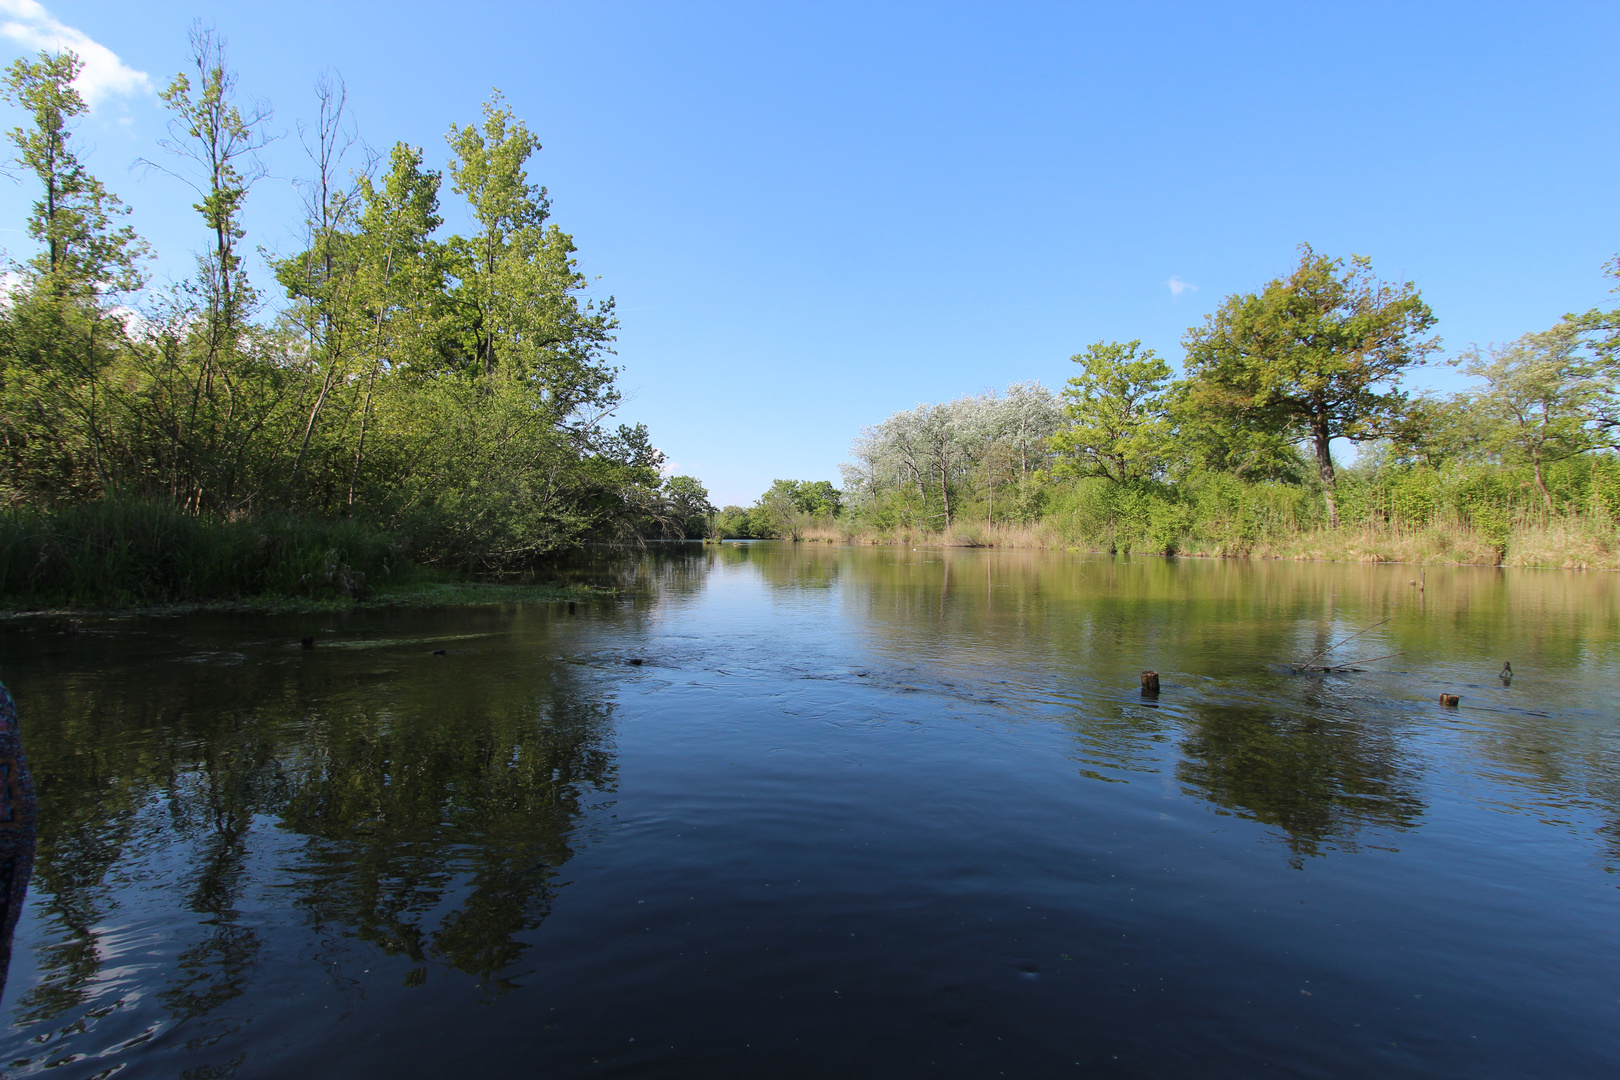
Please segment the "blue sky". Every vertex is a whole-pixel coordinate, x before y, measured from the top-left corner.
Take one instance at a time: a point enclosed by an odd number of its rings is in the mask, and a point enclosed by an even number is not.
[[[1182,333],[1222,300],[1288,270],[1303,240],[1325,254],[1368,254],[1382,277],[1415,280],[1436,312],[1448,351],[1513,337],[1609,299],[1602,266],[1620,247],[1617,152],[1620,4],[1447,4],[355,3],[0,2],[0,44],[14,55],[60,39],[92,52],[94,114],[82,128],[96,173],[135,207],[134,223],[160,252],[158,277],[185,275],[204,238],[186,191],[169,178],[129,170],[136,157],[152,157],[165,120],[155,93],[186,61],[186,27],[199,15],[225,35],[245,93],[270,100],[282,139],[265,155],[272,171],[249,201],[250,244],[289,248],[298,217],[292,179],[305,169],[294,126],[313,112],[312,82],[326,66],[342,72],[362,138],[380,150],[405,139],[442,166],[446,125],[473,120],[497,85],[545,143],[531,173],[551,189],[555,221],[576,237],[582,266],[619,305],[624,419],[645,422],[678,470],[700,476],[718,502],[750,502],[774,477],[833,478],[855,432],[898,409],[1032,378],[1060,387],[1073,354],[1094,340],[1139,338],[1175,361]],[[0,245],[22,257],[28,185],[0,184]],[[1449,386],[1456,376],[1438,371],[1418,381]]]

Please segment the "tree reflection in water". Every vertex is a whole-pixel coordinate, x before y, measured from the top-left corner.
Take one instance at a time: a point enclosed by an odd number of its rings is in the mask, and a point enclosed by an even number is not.
[[[67,680],[31,701],[37,714],[54,717],[29,732],[42,796],[51,809],[42,819],[34,902],[46,943],[35,951],[41,977],[16,1007],[20,1022],[66,1024],[45,1046],[124,1003],[128,991],[109,973],[131,925],[180,944],[164,963],[158,1001],[185,1030],[187,1048],[202,1051],[252,1019],[225,1006],[247,992],[271,944],[261,929],[266,906],[303,912],[333,979],[347,938],[414,962],[407,984],[422,983],[435,963],[464,972],[499,994],[525,946],[521,936],[546,918],[577,820],[590,794],[613,787],[612,707],[587,669],[559,662],[517,671],[480,669],[472,657],[458,671],[422,664],[413,646],[408,656],[386,649],[327,654],[320,670],[274,657],[261,665],[155,665],[128,679]],[[231,1075],[234,1065],[223,1061],[209,1075]]]
[[[611,788],[614,764],[606,740],[612,713],[606,702],[582,697],[578,687],[554,681],[542,698],[508,710],[442,720],[361,711],[309,741],[304,757],[289,768],[289,798],[280,810],[282,826],[310,838],[294,870],[293,892],[318,929],[336,925],[389,953],[406,956],[419,965],[436,959],[477,977],[493,989],[507,986],[501,975],[522,953],[518,935],[537,926],[550,910],[555,872],[570,856],[569,837],[586,791]]]
[[[1304,711],[1281,713],[1244,706],[1199,705],[1196,719],[1180,745],[1183,757],[1175,771],[1186,792],[1205,799],[1224,810],[1282,830],[1295,868],[1330,845],[1343,850],[1356,850],[1358,833],[1367,828],[1404,829],[1415,827],[1425,806],[1414,790],[1420,778],[1400,761],[1396,739],[1361,722],[1324,720]]]
[[[314,1046],[345,1042],[353,1015],[388,1016],[396,1034],[416,1015],[513,990],[533,932],[551,912],[587,816],[616,785],[615,694],[625,692],[626,750],[655,769],[634,800],[732,824],[763,788],[782,801],[757,832],[673,848],[657,830],[619,832],[590,872],[609,898],[654,876],[716,874],[724,888],[758,888],[781,850],[856,869],[863,889],[884,876],[830,833],[782,846],[777,824],[847,814],[863,828],[909,791],[983,816],[981,857],[1000,859],[1003,830],[1081,854],[1196,836],[1202,853],[1210,809],[1258,823],[1208,840],[1213,877],[1247,889],[1226,862],[1264,833],[1266,875],[1325,853],[1394,845],[1466,858],[1507,845],[1467,843],[1476,827],[1538,843],[1549,825],[1620,858],[1620,737],[1608,710],[1620,624],[1620,589],[1614,582],[1466,571],[1432,575],[1422,597],[1390,568],[1107,559],[1053,553],[862,550],[786,544],[674,552],[616,564],[625,599],[576,620],[543,608],[349,616],[314,652],[299,650],[293,621],[180,619],[47,643],[0,625],[0,650],[34,721],[27,736],[42,809],[28,939],[37,966],[10,1033],[19,1071],[64,1063],[86,1070],[147,1038],[152,1054],[189,1049],[192,1077],[232,1075],[243,1043],[269,1037],[275,1011]],[[570,934],[618,932],[620,916],[579,905],[551,929],[567,958],[537,952],[532,993],[570,998],[599,957]],[[1298,676],[1286,665],[1369,626],[1367,654],[1400,653],[1400,664],[1355,675]],[[731,936],[730,913],[679,890],[700,912],[666,939],[646,930],[640,959]],[[806,984],[847,973],[818,943],[805,947]],[[902,787],[846,787],[848,769],[876,763]],[[1069,914],[1085,920],[1116,918],[1081,889]],[[1025,814],[1029,774],[1061,809]],[[514,992],[486,1016],[511,1016],[540,998]],[[1145,666],[1165,676],[1157,702],[1136,692]],[[752,978],[759,955],[738,945],[729,970]],[[1463,710],[1439,710],[1434,685],[1466,696]],[[1075,815],[1108,828],[1071,844]],[[647,666],[592,667],[634,648]],[[757,773],[737,768],[736,746],[758,748]],[[674,1001],[686,992],[666,979],[645,1000]],[[941,954],[922,935],[912,941],[924,968]],[[1494,677],[1508,656],[1519,676],[1509,688]],[[936,870],[953,875],[958,836]],[[676,729],[638,722],[653,716],[683,719]],[[618,1004],[593,1011],[610,1027]]]

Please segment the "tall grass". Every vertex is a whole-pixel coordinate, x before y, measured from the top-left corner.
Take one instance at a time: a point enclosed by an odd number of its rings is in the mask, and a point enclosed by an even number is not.
[[[234,599],[267,595],[311,597],[360,596],[370,586],[395,581],[409,568],[403,541],[352,520],[327,522],[290,518],[231,521],[192,515],[165,501],[105,499],[44,509],[0,510],[0,602],[12,607],[56,604],[115,606],[207,599]]]
[[[1256,537],[1225,529],[1202,530],[1194,524],[1171,535],[1132,530],[1115,521],[1090,530],[1072,517],[1057,516],[1028,524],[958,522],[947,532],[906,528],[862,532],[852,531],[805,538],[857,544],[891,544],[909,546],[992,547],[1174,554],[1204,557],[1246,557],[1297,560],[1404,563],[1438,565],[1494,565],[1583,569],[1620,569],[1620,535],[1610,523],[1582,516],[1525,514],[1508,522],[1505,530],[1494,525],[1481,530],[1457,515],[1443,514],[1419,525],[1398,520],[1388,523],[1267,530]]]

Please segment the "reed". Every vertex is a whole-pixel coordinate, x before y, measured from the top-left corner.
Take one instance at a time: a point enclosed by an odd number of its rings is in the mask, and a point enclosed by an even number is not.
[[[1246,557],[1290,560],[1439,565],[1494,565],[1580,569],[1620,569],[1620,535],[1611,523],[1584,516],[1527,517],[1502,528],[1477,528],[1455,515],[1444,515],[1420,526],[1401,522],[1269,531],[1257,537],[1229,531],[1188,529],[1167,542],[1109,527],[1087,531],[1055,517],[1030,524],[958,523],[945,532],[906,528],[852,533],[844,543],[940,547],[988,547],[1120,553],[1171,554],[1199,557]]]
[[[114,607],[188,600],[234,599],[266,595],[309,597],[361,596],[372,586],[397,582],[411,570],[403,540],[353,520],[319,521],[289,517],[232,521],[189,514],[168,501],[106,498],[47,509],[0,510],[0,601],[11,607],[55,604]]]

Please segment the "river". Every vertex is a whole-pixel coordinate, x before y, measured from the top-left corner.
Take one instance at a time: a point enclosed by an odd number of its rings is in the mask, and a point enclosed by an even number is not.
[[[15,695],[40,801],[39,852],[3,995],[3,1076],[379,1077],[414,1076],[1602,1077],[1620,1070],[1620,574],[1514,570],[1414,568],[762,543],[680,547],[576,571],[621,585],[617,600],[304,616],[220,614],[0,623],[0,677]],[[1301,674],[1289,667],[1364,629],[1326,659],[1376,658],[1358,672]],[[1160,673],[1158,698],[1140,694],[1142,669]]]

